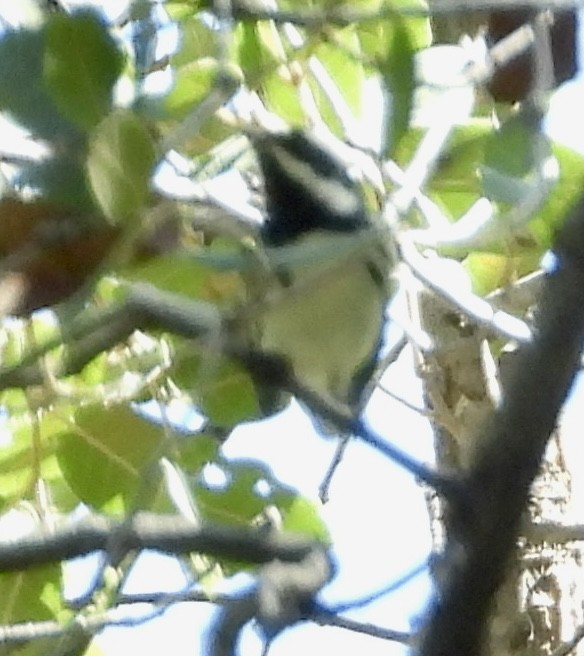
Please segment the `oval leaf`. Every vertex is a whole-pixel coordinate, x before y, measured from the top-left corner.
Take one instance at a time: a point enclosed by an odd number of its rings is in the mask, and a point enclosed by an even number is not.
[[[537,167],[543,166],[543,161],[551,155],[551,146],[549,140],[543,133],[540,118],[525,111],[513,116],[488,138],[485,147],[485,159],[481,168],[483,189],[488,198],[506,203],[517,203],[535,192],[535,187],[542,183],[537,179],[531,179]]]
[[[409,127],[411,113],[413,106],[413,99],[415,87],[415,64],[414,60],[415,48],[409,31],[403,20],[394,20],[392,34],[386,56],[381,59],[379,66],[383,81],[391,97],[391,107],[389,133],[389,140],[387,154],[391,154]]]
[[[44,36],[42,31],[20,30],[3,34],[0,40],[0,60],[3,64],[0,68],[0,110],[9,112],[16,121],[39,137],[47,139],[69,142],[78,135],[78,129],[65,118],[55,105],[43,83],[43,58]]]
[[[111,103],[113,86],[121,72],[123,63],[122,55],[104,24],[94,13],[81,12],[70,15],[63,13],[55,13],[47,23],[43,73],[44,82],[55,104],[66,117],[84,130],[93,127],[108,113]]]
[[[76,413],[71,430],[61,433],[58,437],[57,458],[63,474],[71,488],[83,502],[95,508],[103,508],[108,501],[119,495],[126,502],[133,502],[136,493],[140,487],[144,468],[158,452],[163,438],[163,429],[138,415],[125,405],[107,407],[93,405],[81,408]]]
[[[120,111],[110,115],[99,124],[92,137],[86,164],[90,186],[98,204],[106,217],[115,223],[130,219],[135,216],[146,203],[149,195],[150,180],[155,162],[155,150],[152,138],[143,122],[133,113],[126,111]]]

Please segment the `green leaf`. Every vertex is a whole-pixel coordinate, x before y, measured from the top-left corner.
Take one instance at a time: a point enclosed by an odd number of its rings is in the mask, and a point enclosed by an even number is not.
[[[521,256],[511,256],[503,254],[477,251],[470,253],[463,263],[464,267],[468,271],[472,284],[474,293],[483,296],[497,289],[510,285],[519,278],[533,271],[538,267],[541,256],[537,253],[528,252]]]
[[[246,79],[246,85],[251,89],[255,89],[262,75],[271,70],[278,64],[278,60],[270,57],[270,52],[261,38],[259,31],[262,27],[262,25],[245,22],[241,22],[235,26],[233,34],[234,53]],[[272,29],[274,29],[273,25],[267,24]],[[266,29],[265,25],[262,29]]]
[[[202,433],[195,435],[186,437],[178,442],[177,446],[178,450],[177,464],[185,471],[189,474],[198,474],[205,465],[217,459],[219,454],[220,442],[215,437]]]
[[[1,655],[22,656],[44,656],[57,653],[78,654],[85,654],[85,648],[91,639],[91,634],[84,631],[76,621],[67,626],[67,620],[73,620],[73,614],[65,605],[63,599],[63,583],[61,573],[61,563],[31,568],[25,571],[0,574],[0,593],[2,601],[2,612],[1,621],[3,625],[25,624],[30,622],[59,621],[63,624],[62,631],[58,636],[45,637],[42,632],[33,639],[22,644],[3,645],[0,649]]]
[[[235,53],[238,58],[238,62],[245,74],[247,84],[252,88],[256,88],[256,84],[263,76],[272,72],[280,65],[287,61],[286,48],[276,25],[271,22],[261,22],[257,23],[240,23],[237,27],[234,34],[234,43]]]
[[[56,466],[54,436],[59,431],[63,430],[63,422],[53,413],[45,412],[38,421],[27,414],[19,417],[13,415],[2,427],[3,433],[10,437],[0,450],[0,510],[5,511],[21,501],[33,498],[37,478],[42,477],[44,482],[52,489],[58,486],[60,495],[57,506],[58,510],[70,510],[72,505],[72,497],[62,485],[61,473]],[[30,406],[21,409],[30,412]],[[62,406],[58,412],[64,412]],[[30,404],[30,393],[27,399]]]
[[[61,573],[59,565],[50,565],[21,572],[4,573],[0,574],[0,597],[3,601],[1,621],[3,625],[29,621],[38,621],[54,619],[54,610],[46,603],[45,598],[47,587],[61,586]]]
[[[104,119],[93,132],[90,143],[86,166],[90,186],[96,200],[104,215],[114,223],[126,221],[136,217],[149,199],[151,178],[156,160],[156,154],[153,140],[147,128],[139,117],[128,111],[117,111]]]
[[[115,398],[117,402],[140,402],[152,396],[152,377],[160,375],[164,367],[168,365],[167,347],[164,341],[145,334],[135,334],[124,344],[99,354],[87,363],[81,371],[64,379],[64,383],[70,386],[74,393],[90,401],[98,401]],[[63,350],[63,357],[75,360],[78,356],[77,343],[66,344]]]
[[[544,137],[541,131],[541,121],[520,112],[510,117],[499,129],[492,133],[486,142],[484,164],[512,177],[522,177],[531,171],[537,162],[536,155],[538,146]]]
[[[280,72],[274,72],[263,78],[261,84],[261,95],[268,109],[282,118],[288,123],[292,125],[298,125],[302,123],[304,115],[300,101],[297,87],[291,80],[284,78]]]
[[[297,86],[291,78],[288,70],[284,65],[289,61],[284,43],[276,26],[271,22],[260,22],[250,25],[245,23],[238,26],[234,36],[234,48],[238,63],[245,77],[245,83],[248,88],[259,92],[266,107],[291,124],[302,123],[303,113],[299,100]]]
[[[122,70],[123,60],[121,53],[102,20],[95,13],[81,12],[70,14],[59,12],[51,16],[46,28],[46,35],[43,76],[45,84],[55,104],[67,118],[83,129],[91,129],[110,111],[113,87]]]
[[[78,129],[61,114],[56,107],[43,82],[44,33],[40,31],[20,30],[4,33],[0,39],[0,109],[8,112],[16,121],[29,130],[37,137],[68,143],[79,137]]]
[[[215,425],[221,427],[231,427],[243,421],[261,417],[261,411],[256,390],[249,373],[240,365],[232,361],[222,359],[217,355],[198,352],[190,342],[176,350],[170,375],[174,383],[182,390],[192,396],[194,402],[202,413]]]
[[[240,82],[240,75],[238,70],[231,67],[226,70],[222,69],[217,60],[210,58],[201,58],[196,61],[190,62],[176,69],[172,89],[161,99],[156,99],[149,104],[148,110],[151,115],[167,119],[179,121],[183,119],[197,107],[211,92],[219,84],[218,77],[220,73],[226,85],[232,85],[234,91]],[[226,89],[228,96],[231,91]]]
[[[124,274],[125,278],[133,281],[148,282],[163,290],[191,298],[208,301],[220,305],[231,305],[242,300],[246,291],[244,280],[235,267],[248,264],[239,254],[233,251],[222,259],[226,262],[232,261],[234,269],[221,268],[220,256],[215,258],[208,248],[200,256],[187,253],[158,256],[141,265],[136,266]],[[208,254],[209,258],[203,257]]]
[[[440,155],[434,174],[428,183],[427,189],[432,200],[438,204],[446,216],[456,221],[480,197],[482,189],[478,173],[478,168],[484,157],[485,140],[492,131],[491,123],[481,120],[476,120],[467,125],[457,126],[454,130],[447,146]],[[424,131],[420,129],[410,129],[402,138],[394,153],[395,160],[401,167],[406,167],[415,153],[424,135]]]
[[[192,63],[201,58],[206,57],[210,57],[216,55],[216,34],[205,21],[201,20],[199,16],[192,16],[193,10],[192,5],[190,7],[190,17],[180,23],[180,42],[178,51],[171,56],[170,62],[173,67],[179,68]]]
[[[408,1],[394,4],[396,11],[394,15],[387,18],[373,21],[365,21],[357,26],[359,36],[364,54],[374,62],[385,59],[394,37],[395,24],[399,24],[400,28],[408,31],[408,39],[412,48],[416,51],[430,47],[432,43],[432,32],[429,18],[422,16],[412,16],[408,17],[399,13],[399,6],[418,8],[423,8],[423,3],[416,0],[412,2]]]
[[[530,233],[536,240],[542,253],[553,245],[556,232],[563,223],[568,211],[579,197],[584,187],[584,156],[563,145],[553,144],[552,151],[559,163],[560,175],[558,182],[550,194],[546,202],[529,224]]]
[[[243,459],[233,460],[218,458],[212,463],[215,473],[223,473],[224,482],[209,484],[205,479],[204,471],[194,480],[193,495],[202,517],[209,521],[234,526],[247,526],[257,524],[265,518],[263,514],[267,509],[280,504],[286,507],[291,507],[296,496],[295,492],[275,479],[269,467],[263,462]],[[222,571],[228,576],[250,568],[249,563],[221,560]]]
[[[528,150],[524,153],[506,154],[509,147],[499,134],[493,137],[493,129],[490,121],[475,119],[471,124],[456,127],[446,149],[442,152],[433,176],[426,188],[432,200],[437,203],[447,217],[457,220],[479,198],[484,194],[483,183],[478,173],[487,157],[486,151],[489,144],[489,161],[493,164],[498,162],[502,170],[499,174],[499,179],[506,178],[506,184],[521,188],[522,179],[508,177],[508,173],[519,174],[529,170],[534,161],[533,143],[529,139],[529,129],[520,125],[515,129],[515,120],[509,129],[516,140],[513,147]],[[568,210],[575,201],[584,185],[584,157],[564,146],[553,144],[551,151],[559,163],[560,175],[548,198],[525,226],[513,232],[502,224],[491,240],[476,247],[477,251],[495,253],[508,257],[520,258],[517,271],[523,271],[541,257],[545,251],[551,247],[557,229],[562,223]],[[423,135],[422,130],[409,130],[396,150],[395,159],[402,166],[406,166],[415,152]],[[442,248],[443,253],[464,257],[473,249],[468,245],[463,252],[458,249]],[[492,282],[484,281],[477,288],[491,288]],[[548,146],[546,141],[541,145],[544,149]]]
[[[13,432],[11,443],[2,447],[0,458],[0,473],[1,497],[0,510],[5,511],[22,499],[30,497],[32,493],[31,487],[34,483],[34,477],[31,467],[31,430],[26,431]]]
[[[192,0],[166,0],[165,5],[165,10],[174,21],[179,22],[185,21],[193,17],[199,9],[199,3],[193,3]]]
[[[266,499],[259,494],[257,488],[258,483],[267,479],[271,479],[271,473],[266,465],[260,462],[242,460],[221,462],[216,464],[223,470],[227,480],[225,485],[210,487],[204,484],[197,485],[194,492],[197,503],[204,517],[210,521],[231,525],[243,526],[248,524],[263,511],[268,503]]]
[[[195,484],[194,495],[204,517],[209,520],[232,525],[247,525],[269,506],[279,503],[289,508],[296,497],[295,492],[282,484],[275,478],[268,465],[260,461],[241,459],[234,460],[218,459],[213,465],[222,471],[225,477],[224,484],[209,486],[201,476]]]
[[[202,379],[198,392],[199,403],[201,411],[217,426],[233,426],[245,420],[256,418],[260,415],[259,403],[254,385],[248,373],[242,366],[227,360],[210,379]]]
[[[385,155],[390,156],[408,129],[413,106],[413,97],[415,89],[415,47],[404,20],[394,20],[392,32],[386,56],[379,63],[379,68],[385,87],[391,98],[391,106],[389,128],[389,138]]]
[[[360,57],[360,44],[358,36],[354,27],[350,26],[340,29],[331,30],[330,37],[333,41],[329,43],[319,39],[311,55],[317,57],[335,85],[339,93],[356,118],[361,115],[363,100],[363,91],[365,79],[364,67]],[[336,120],[335,106],[330,106],[331,99],[326,97],[317,81],[316,77],[313,72],[313,83],[312,87],[324,117],[331,112],[331,119]]]
[[[314,502],[302,496],[295,496],[291,499],[289,495],[280,498],[276,494],[275,503],[282,512],[283,516],[282,528],[287,531],[313,538],[327,544],[331,544],[331,537],[327,527],[320,515],[318,505]]]
[[[113,499],[117,497],[127,509],[135,502],[137,493],[150,490],[152,483],[145,486],[143,479],[147,466],[159,455],[164,435],[162,428],[138,415],[127,405],[106,406],[97,404],[80,408],[75,414],[71,427],[58,436],[57,458],[62,472],[70,487],[84,503],[101,510]]]
[[[484,161],[481,168],[482,182],[485,195],[492,200],[513,204],[519,203],[531,193],[536,191],[534,186],[538,181],[527,179],[551,152],[550,142],[542,132],[540,118],[523,111],[513,116],[488,138],[485,147]]]

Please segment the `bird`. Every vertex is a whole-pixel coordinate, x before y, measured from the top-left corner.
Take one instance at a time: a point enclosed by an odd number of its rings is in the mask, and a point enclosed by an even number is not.
[[[327,145],[306,131],[295,129],[284,133],[263,133],[252,139],[263,179],[267,217],[260,230],[260,238],[274,273],[275,301],[265,304],[259,318],[260,347],[263,353],[279,357],[285,361],[297,384],[322,400],[357,414],[362,404],[364,391],[374,371],[381,348],[386,306],[391,294],[391,257],[367,210],[360,186],[348,175],[346,163]]]

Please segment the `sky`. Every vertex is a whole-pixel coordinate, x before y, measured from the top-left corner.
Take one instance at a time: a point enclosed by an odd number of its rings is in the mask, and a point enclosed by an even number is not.
[[[410,476],[365,445],[352,441],[330,489],[330,500],[321,510],[331,534],[335,557],[340,566],[335,580],[324,590],[323,601],[338,604],[361,598],[383,588],[424,562],[431,548],[423,491]],[[336,441],[316,434],[309,419],[297,405],[293,406],[276,418],[238,428],[223,448],[227,456],[265,459],[278,479],[296,488],[303,494],[316,500],[318,487],[333,455]],[[418,415],[382,393],[376,393],[367,412],[371,424],[392,442],[421,460],[430,461],[432,454],[432,438],[427,422]],[[377,639],[354,635],[344,630],[305,625],[293,629],[277,639],[271,649],[272,656],[285,656],[317,644],[331,650],[366,649],[369,655],[403,653],[403,647]],[[397,630],[408,631],[412,620],[422,611],[429,592],[426,576],[419,576],[401,590],[360,610],[347,613],[351,617]],[[159,622],[161,629],[142,628],[132,636],[132,649],[153,648],[153,640],[163,644],[168,635],[175,635],[189,625],[207,626],[210,608],[198,608],[194,612],[178,608],[167,613],[167,617]],[[172,578],[179,587],[182,583],[179,571],[155,556],[144,564],[144,577],[136,572],[136,587],[146,583],[151,590],[162,578],[169,586]],[[421,404],[421,389],[411,373],[411,364],[405,356],[387,376],[387,384],[398,388],[400,394],[407,390],[409,402]],[[121,656],[125,637],[132,629],[109,630],[100,640],[111,656]],[[252,630],[246,632],[242,654],[258,654],[262,649]],[[197,653],[189,643],[176,645],[175,656]],[[152,580],[152,570],[164,566],[164,575]],[[201,637],[196,630],[193,639],[196,643]]]

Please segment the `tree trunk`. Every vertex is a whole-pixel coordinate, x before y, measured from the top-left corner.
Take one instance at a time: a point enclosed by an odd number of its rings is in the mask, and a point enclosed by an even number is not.
[[[574,533],[561,528],[574,526],[576,520],[572,498],[571,474],[568,470],[562,444],[566,437],[559,426],[550,442],[541,471],[532,488],[529,506],[526,510],[524,530],[518,540],[516,553],[498,593],[489,618],[488,636],[483,651],[484,656],[523,655],[548,655],[578,636],[584,623],[584,593],[583,542],[574,540]],[[423,292],[419,299],[420,322],[435,341],[431,355],[420,356],[419,364],[429,406],[433,412],[436,460],[439,470],[464,474],[473,460],[480,427],[494,407],[499,390],[498,382],[512,353],[503,351],[495,366],[480,331],[434,295]],[[434,549],[433,570],[438,589],[441,584],[441,557],[448,540],[447,508],[435,496],[429,504]],[[584,642],[580,642],[571,653],[584,655]]]

